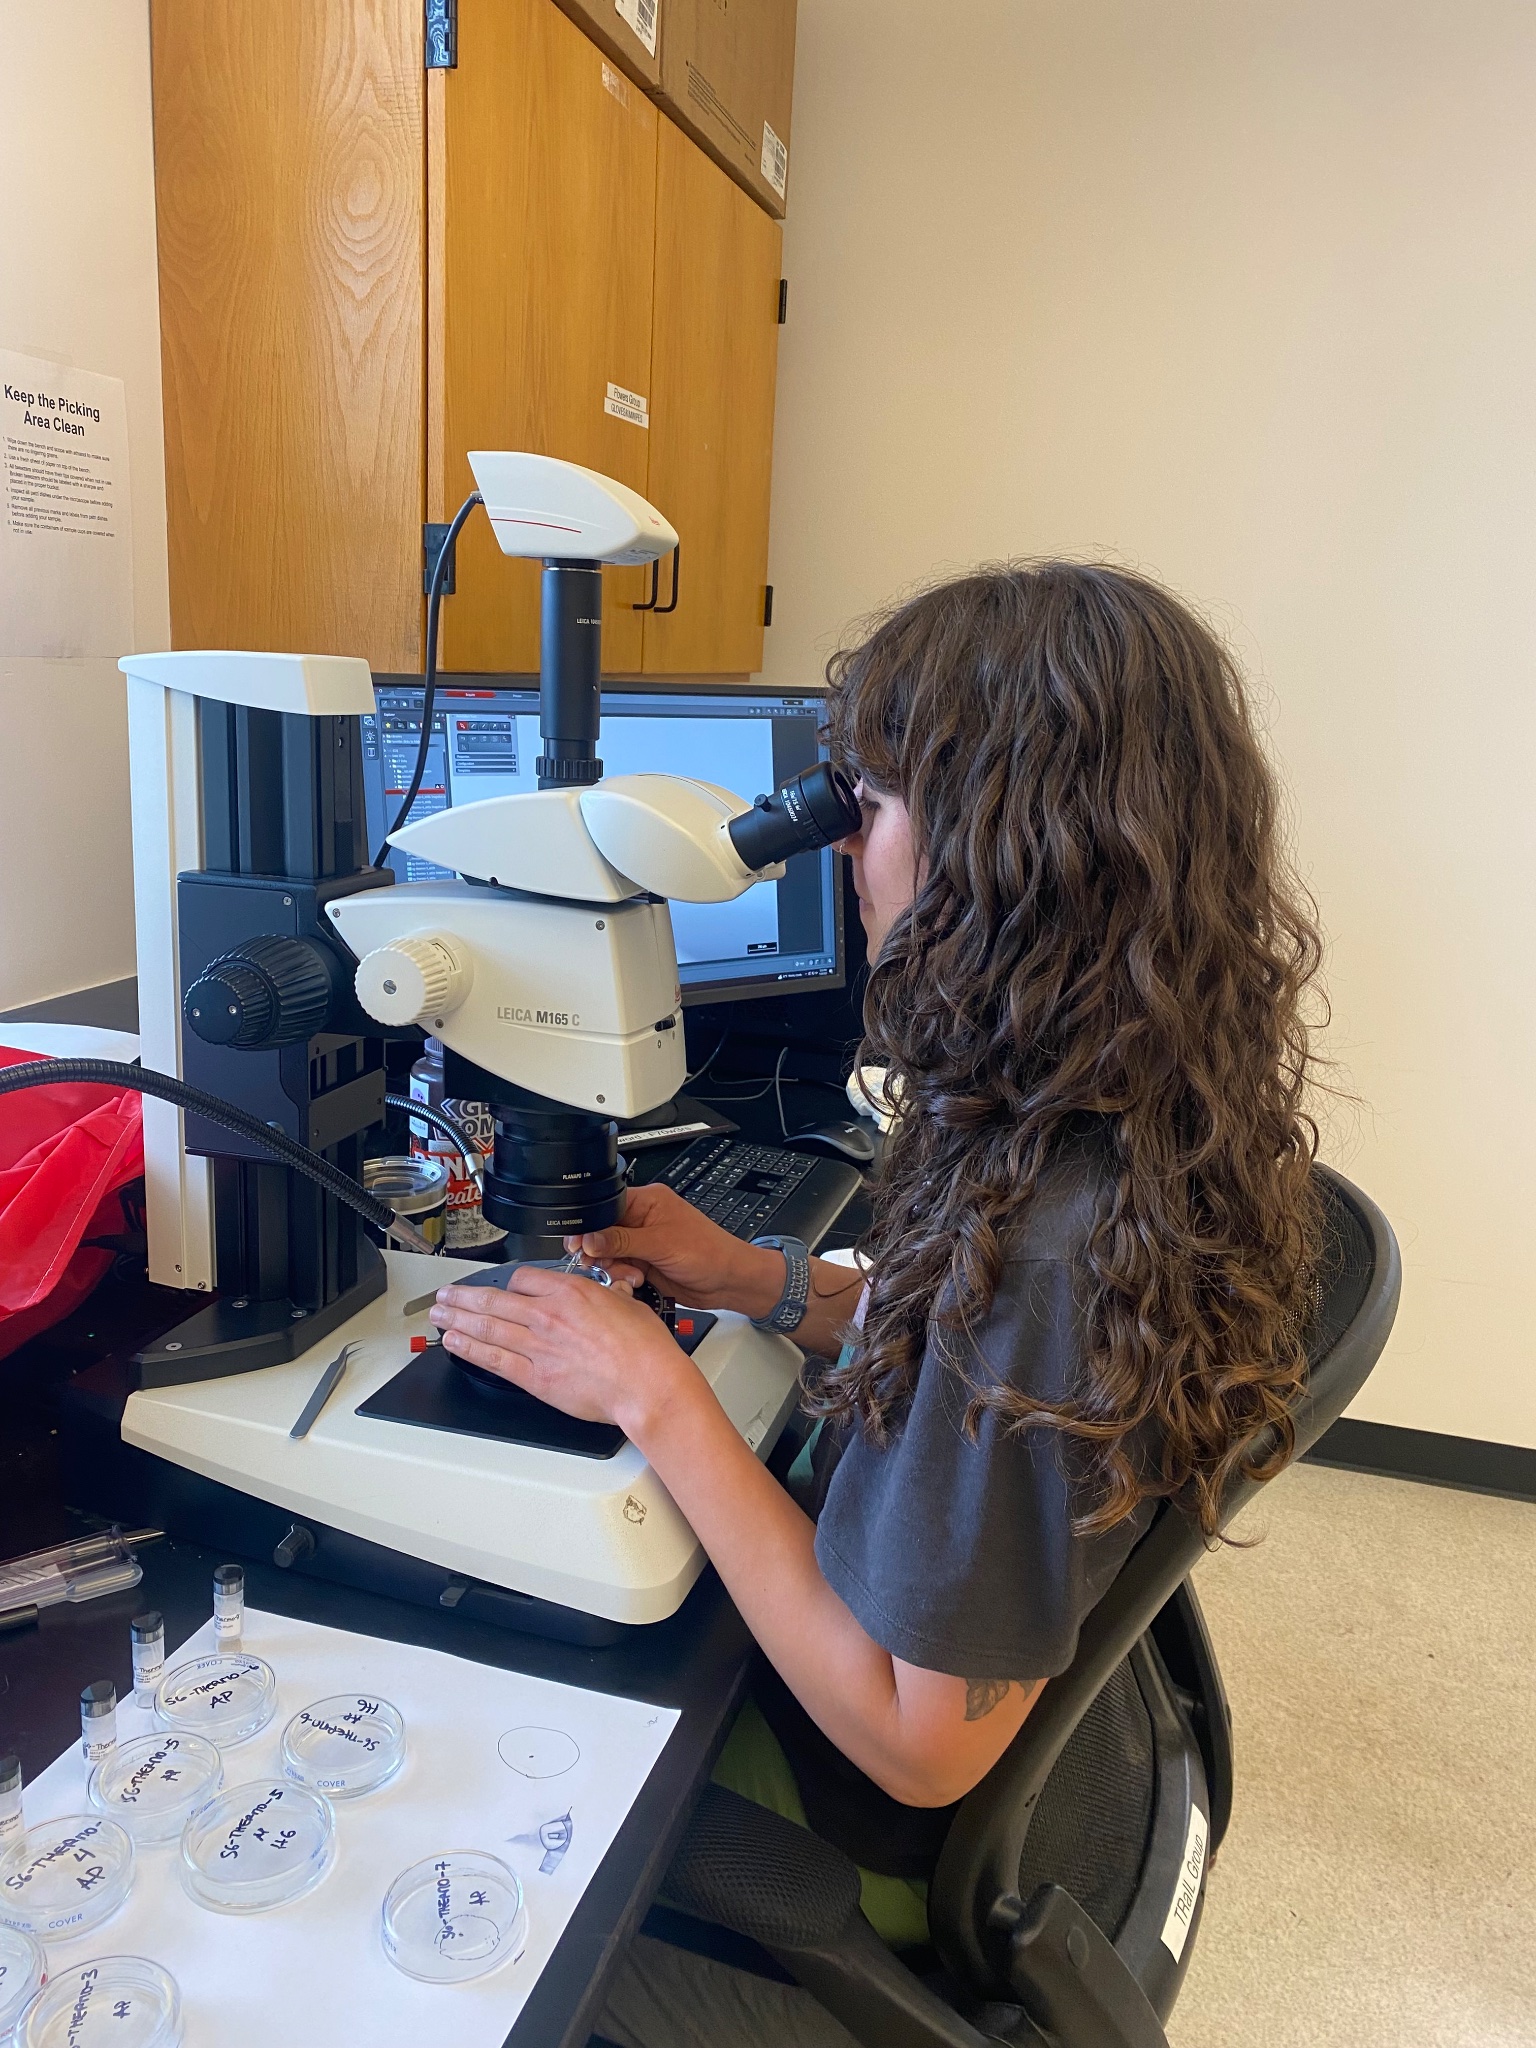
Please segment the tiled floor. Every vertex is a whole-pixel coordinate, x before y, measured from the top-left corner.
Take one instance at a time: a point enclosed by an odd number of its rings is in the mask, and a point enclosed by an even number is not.
[[[1196,1577],[1234,1707],[1237,1789],[1233,1827],[1212,1871],[1205,1915],[1189,1978],[1168,2030],[1174,2048],[1525,2048],[1536,2043],[1536,1506],[1305,1465],[1285,1475],[1238,1526],[1259,1545],[1212,1555]]]

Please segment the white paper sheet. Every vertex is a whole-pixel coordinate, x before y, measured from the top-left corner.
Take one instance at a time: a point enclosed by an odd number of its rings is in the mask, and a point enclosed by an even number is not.
[[[125,398],[123,380],[0,349],[0,656],[41,658],[116,657],[134,647],[131,519]]]
[[[133,1889],[124,1907],[96,1931],[48,1950],[54,1968],[118,1953],[143,1954],[170,1970],[182,1990],[187,2048],[364,2048],[499,2048],[679,1718],[677,1710],[581,1690],[414,1647],[247,1609],[243,1647],[271,1662],[278,1679],[278,1714],[257,1738],[223,1753],[226,1786],[280,1773],[280,1734],[291,1715],[323,1697],[354,1689],[376,1692],[398,1707],[407,1725],[407,1758],[399,1777],[375,1793],[336,1803],[338,1860],[316,1891],[292,1904],[249,1916],[223,1916],[195,1905],[180,1888],[177,1845],[139,1850]],[[516,1871],[524,1886],[531,1926],[523,1958],[468,1984],[434,1987],[405,1976],[387,1960],[380,1945],[380,1911],[388,1886],[405,1867],[444,1850],[471,1848],[494,1852]],[[27,1824],[88,1810],[78,1743],[25,1789]],[[547,1873],[538,1828],[569,1813],[571,1845]],[[153,1718],[130,1703],[118,1707],[119,1742],[151,1730]],[[168,1667],[213,1647],[211,1621],[168,1660]]]

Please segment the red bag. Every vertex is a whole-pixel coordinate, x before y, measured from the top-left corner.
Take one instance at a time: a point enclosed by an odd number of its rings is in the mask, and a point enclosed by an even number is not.
[[[0,1097],[0,1358],[73,1311],[105,1275],[115,1255],[111,1248],[82,1245],[82,1240],[121,1232],[124,1214],[117,1192],[144,1173],[141,1103],[138,1091],[99,1084],[70,1083],[36,1086]],[[37,1056],[0,1046],[0,1068],[30,1061]]]

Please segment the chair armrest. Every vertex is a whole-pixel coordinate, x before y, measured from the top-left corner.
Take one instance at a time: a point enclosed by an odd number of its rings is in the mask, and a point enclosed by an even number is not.
[[[1008,1971],[1012,1989],[1032,2021],[1063,2048],[1169,2048],[1157,2013],[1111,1942],[1070,1893],[1058,1885],[1043,1885],[1034,1892],[1010,1933]]]
[[[723,1787],[707,1787],[664,1881],[663,1898],[699,1918],[714,1921],[764,1946],[866,2048],[989,2048],[988,2040],[901,1963],[879,1938],[860,1910],[860,1877],[853,1861],[812,1833]]]

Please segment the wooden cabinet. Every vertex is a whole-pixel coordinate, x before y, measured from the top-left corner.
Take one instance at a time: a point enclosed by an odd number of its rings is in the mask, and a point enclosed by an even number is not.
[[[658,141],[655,270],[648,495],[680,533],[676,610],[646,612],[643,667],[648,675],[756,671],[762,660],[781,255],[780,226],[665,118]],[[662,603],[669,599],[668,565],[660,574]]]
[[[605,668],[613,674],[745,674],[760,666],[781,231],[548,0],[459,0],[457,68],[423,73],[420,0],[152,0],[156,152],[174,643],[361,653],[381,672],[420,670],[422,520],[445,521],[473,486],[466,452],[479,447],[523,447],[587,464],[643,491],[684,538],[676,609],[643,611],[648,571],[605,572]],[[458,543],[455,594],[443,603],[441,658],[445,670],[527,673],[538,666],[537,566],[502,559],[484,519],[471,519]],[[635,424],[622,393],[644,399],[650,424]]]

